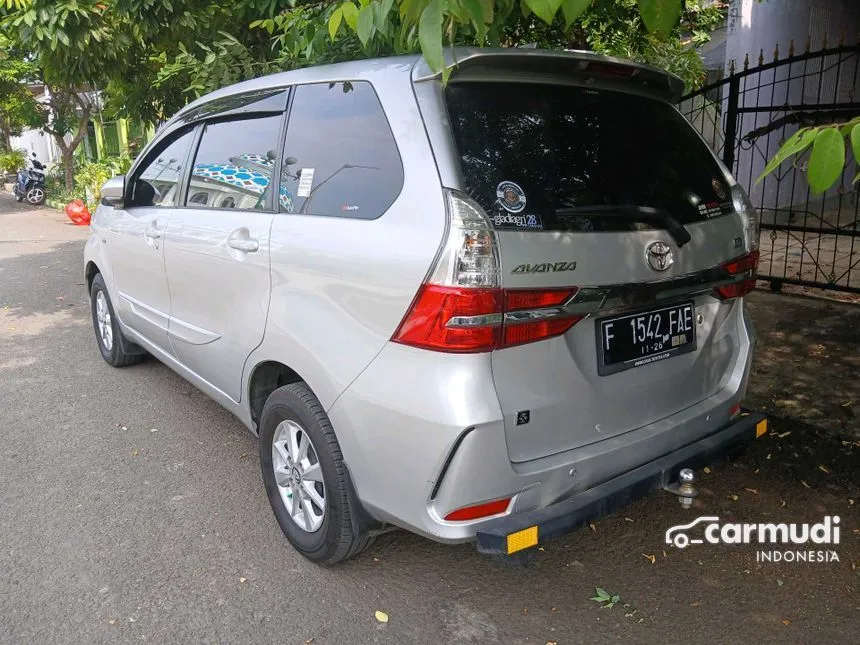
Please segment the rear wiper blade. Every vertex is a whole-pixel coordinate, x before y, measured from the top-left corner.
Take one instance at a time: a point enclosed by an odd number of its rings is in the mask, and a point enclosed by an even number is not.
[[[670,212],[664,209],[644,206],[626,205],[613,206],[609,205],[591,205],[576,207],[565,207],[555,210],[556,215],[586,214],[591,213],[609,217],[623,217],[633,221],[640,221],[659,224],[672,236],[679,248],[683,246],[691,240],[690,234],[683,224],[676,219]]]

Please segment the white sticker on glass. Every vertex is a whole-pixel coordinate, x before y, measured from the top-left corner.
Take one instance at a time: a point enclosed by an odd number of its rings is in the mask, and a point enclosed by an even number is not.
[[[315,168],[302,168],[300,171],[300,178],[297,193],[297,197],[305,198],[309,197],[312,189]]]

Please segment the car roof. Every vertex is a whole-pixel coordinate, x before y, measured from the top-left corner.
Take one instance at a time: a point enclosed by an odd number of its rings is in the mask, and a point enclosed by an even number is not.
[[[588,65],[627,71],[638,89],[672,103],[678,100],[683,89],[683,83],[680,78],[663,70],[623,59],[601,55],[591,51],[571,50],[560,51],[524,48],[496,48],[459,47],[445,49],[446,65],[456,65],[451,78],[485,73],[489,70],[527,75],[530,79],[535,74],[566,75],[577,74],[587,76]],[[370,80],[381,75],[410,73],[414,82],[441,79],[441,73],[432,71],[420,54],[366,59],[308,67],[269,75],[227,86],[197,99],[180,110],[167,124],[175,122],[191,111],[212,101],[232,95],[305,83],[330,82],[342,80]]]

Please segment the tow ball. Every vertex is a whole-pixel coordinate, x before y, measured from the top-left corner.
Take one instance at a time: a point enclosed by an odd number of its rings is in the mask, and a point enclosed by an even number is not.
[[[680,504],[686,509],[691,507],[694,499],[700,493],[694,485],[696,477],[694,470],[687,468],[682,468],[679,473],[677,482],[668,484],[664,486],[664,490],[676,495],[679,499]]]

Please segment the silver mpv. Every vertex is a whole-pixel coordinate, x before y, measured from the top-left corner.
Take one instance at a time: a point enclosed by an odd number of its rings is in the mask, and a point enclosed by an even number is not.
[[[589,53],[463,49],[446,86],[419,56],[368,60],[282,73],[224,88],[190,104],[164,125],[127,174],[105,183],[84,255],[98,347],[110,365],[125,366],[150,353],[227,408],[259,436],[262,479],[277,521],[295,549],[314,562],[333,563],[358,553],[381,531],[397,526],[449,544],[476,539],[481,552],[511,554],[573,529],[654,488],[673,486],[680,468],[704,464],[762,432],[760,417],[740,412],[755,338],[742,298],[754,286],[759,224],[744,192],[674,107],[681,81],[661,71]]]

